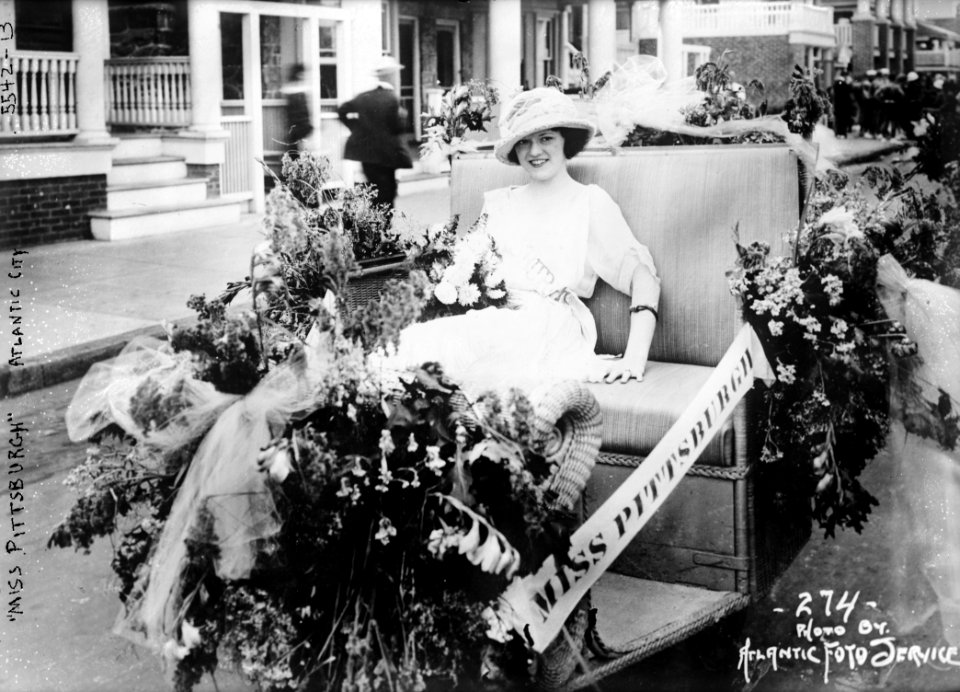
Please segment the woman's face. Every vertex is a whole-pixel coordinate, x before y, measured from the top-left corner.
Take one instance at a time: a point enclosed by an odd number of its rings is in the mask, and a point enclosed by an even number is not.
[[[550,129],[538,132],[526,138],[519,140],[515,146],[514,151],[521,166],[533,180],[542,181],[550,180],[566,167],[566,159],[563,152],[564,142],[562,134],[557,130]]]

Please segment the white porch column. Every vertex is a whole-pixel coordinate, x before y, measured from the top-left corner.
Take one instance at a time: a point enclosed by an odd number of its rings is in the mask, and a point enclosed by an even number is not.
[[[668,81],[679,79],[683,77],[682,53],[683,49],[682,5],[678,0],[660,0],[660,39],[658,43],[658,53],[667,73]]]
[[[561,10],[559,36],[560,70],[559,76],[563,85],[566,87],[571,86],[570,81],[570,51],[568,38],[570,33],[570,21],[571,9],[569,5],[564,5]]]
[[[221,132],[220,117],[220,101],[222,96],[221,47],[219,13],[216,7],[203,0],[188,0],[188,13],[189,51],[191,78],[192,123],[190,130],[196,132]]]
[[[870,0],[857,0],[857,7],[853,19],[872,19],[874,15],[872,10],[873,4]]]
[[[484,79],[489,76],[488,56],[486,51],[488,42],[488,19],[486,14],[471,7],[472,45],[471,57],[473,68],[471,77]]]
[[[258,13],[252,12],[242,17],[241,30],[243,53],[243,89],[245,113],[250,119],[249,143],[251,155],[247,164],[252,184],[253,197],[251,210],[256,213],[263,213],[265,198],[264,177],[264,170],[255,157],[261,157],[264,150],[263,133],[263,117],[261,69],[260,18]]]
[[[915,0],[903,0],[903,21],[905,26],[909,28],[916,28],[916,4]]]
[[[896,25],[902,25],[904,17],[903,6],[903,0],[891,0],[890,5],[890,20]]]
[[[79,54],[75,85],[77,124],[79,131],[76,137],[76,142],[91,143],[109,140],[110,136],[106,128],[105,115],[104,61],[109,57],[109,16],[107,0],[72,0],[73,39],[74,51]]]
[[[489,4],[488,50],[489,78],[499,91],[502,99],[506,100],[519,89],[521,76],[521,62],[522,50],[521,29],[522,25],[521,0],[491,0]]]
[[[311,87],[309,92],[311,123],[313,127],[313,133],[311,138],[314,142],[314,146],[318,149],[321,134],[320,109],[319,23],[316,17],[310,17],[301,19],[300,46],[301,60],[305,66]]]
[[[616,23],[616,0],[588,0],[588,45],[586,54],[589,61],[591,78],[595,80],[613,67],[616,61],[617,54]]]
[[[382,33],[381,0],[350,0],[341,4],[350,14],[350,27],[348,41],[342,50],[349,55],[351,83],[347,92],[341,95],[341,100],[346,100],[361,92],[372,88],[374,84],[372,71],[382,54],[383,40]],[[411,65],[405,65],[404,70],[416,69]]]

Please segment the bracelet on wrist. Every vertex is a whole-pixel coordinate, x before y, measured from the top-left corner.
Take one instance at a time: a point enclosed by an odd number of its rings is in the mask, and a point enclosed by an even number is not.
[[[658,311],[654,307],[647,305],[634,305],[629,308],[630,313],[637,313],[647,311],[653,314],[655,320],[658,320]]]

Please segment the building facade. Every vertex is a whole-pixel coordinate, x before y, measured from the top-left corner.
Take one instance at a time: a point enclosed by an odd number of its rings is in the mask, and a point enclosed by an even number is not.
[[[283,147],[285,70],[294,63],[304,63],[311,79],[313,143],[349,181],[351,168],[340,159],[346,131],[337,120],[336,105],[371,85],[371,67],[385,53],[405,64],[395,84],[407,113],[406,128],[412,147],[420,137],[419,116],[448,89],[472,78],[489,79],[505,95],[555,79],[574,89],[580,82],[581,56],[587,56],[593,79],[630,55],[644,51],[660,56],[672,77],[688,75],[696,65],[731,48],[743,57],[742,75],[763,80],[776,96],[784,89],[793,64],[827,68],[832,62],[835,43],[831,10],[808,2],[721,1],[709,4],[664,0],[289,0],[46,0],[0,0],[0,99],[0,212],[7,221],[0,230],[0,244],[7,247],[82,238],[117,239],[232,222],[243,212],[264,209],[264,164],[276,159]]]

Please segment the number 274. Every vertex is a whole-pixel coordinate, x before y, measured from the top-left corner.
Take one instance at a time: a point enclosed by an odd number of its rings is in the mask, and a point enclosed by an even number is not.
[[[819,590],[819,595],[824,601],[824,615],[830,617],[834,611],[843,613],[843,623],[847,622],[858,600],[860,592],[856,592],[851,596],[847,590],[834,602],[835,591],[831,589]],[[796,617],[807,616],[814,616],[810,605],[814,599],[810,592],[802,592],[799,596],[800,602],[796,611]]]

